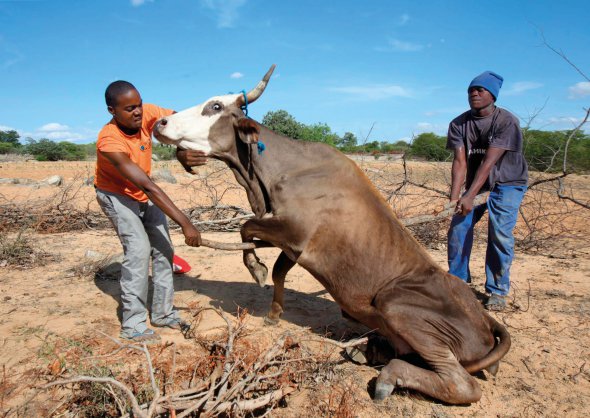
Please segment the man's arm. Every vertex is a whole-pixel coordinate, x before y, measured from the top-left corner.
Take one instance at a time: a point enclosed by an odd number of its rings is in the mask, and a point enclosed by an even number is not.
[[[464,147],[459,147],[454,149],[454,156],[452,164],[451,179],[451,191],[450,202],[458,201],[460,197],[461,189],[464,185],[466,176],[467,168],[467,164],[465,154]]]
[[[186,216],[170,199],[159,186],[154,183],[140,167],[130,160],[126,154],[121,152],[100,152],[116,167],[119,172],[147,195],[150,200],[181,227],[185,238],[185,244],[192,246],[201,246],[201,238],[199,232]]]
[[[464,216],[468,214],[473,208],[473,201],[477,194],[488,178],[493,167],[502,156],[506,150],[499,148],[489,147],[487,150],[483,160],[475,175],[475,177],[470,187],[459,201],[457,204],[456,213],[460,213]]]

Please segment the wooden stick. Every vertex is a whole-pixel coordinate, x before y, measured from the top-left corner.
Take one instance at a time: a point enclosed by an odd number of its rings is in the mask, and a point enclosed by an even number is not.
[[[275,247],[274,245],[266,241],[256,240],[252,242],[236,243],[224,243],[213,241],[206,239],[202,239],[202,246],[215,249],[232,251],[241,250],[247,250],[261,248]],[[421,215],[408,218],[400,219],[400,222],[405,226],[410,226],[433,221],[448,217],[454,213],[455,209],[455,205],[450,203],[444,206],[443,209],[437,212],[433,215]],[[479,205],[485,202],[487,198],[487,194],[479,194],[474,200],[474,206]]]
[[[400,219],[400,222],[405,226],[410,226],[433,221],[445,218],[453,214],[455,210],[455,204],[451,203],[447,203],[442,210],[436,212],[432,215],[421,215],[413,217]],[[487,199],[487,194],[483,193],[476,196],[473,203],[474,207],[479,205],[485,203]]]
[[[231,251],[238,250],[246,250],[259,248],[263,248],[274,247],[271,243],[265,241],[257,240],[252,242],[236,243],[223,243],[210,240],[206,239],[202,239],[202,246],[215,249],[222,250],[227,250]]]

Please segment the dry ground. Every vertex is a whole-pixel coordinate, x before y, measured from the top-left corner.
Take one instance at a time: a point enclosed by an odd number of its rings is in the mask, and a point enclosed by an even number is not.
[[[332,346],[333,373],[314,384],[302,385],[285,404],[273,410],[271,416],[420,416],[582,417],[590,415],[590,248],[586,242],[577,244],[577,250],[559,258],[536,254],[517,253],[512,270],[513,287],[509,309],[493,316],[506,325],[512,337],[512,346],[495,378],[484,374],[477,378],[484,392],[481,402],[467,406],[448,406],[414,393],[397,393],[381,405],[373,405],[369,395],[371,383],[378,374],[378,369],[349,362]],[[89,263],[84,254],[89,250],[106,255],[120,253],[120,244],[111,229],[86,230],[65,233],[43,234],[26,232],[31,241],[52,256],[45,265],[22,269],[0,266],[0,364],[2,368],[0,411],[6,411],[31,393],[29,385],[39,370],[47,370],[60,355],[56,347],[47,342],[90,340],[108,345],[108,340],[96,331],[117,337],[119,329],[118,312],[120,291],[116,281],[74,274],[82,263]],[[308,273],[299,267],[294,268],[287,278],[285,299],[286,311],[280,324],[275,327],[263,327],[263,319],[272,298],[272,285],[262,289],[256,285],[243,265],[239,253],[187,247],[178,231],[172,231],[172,237],[177,253],[192,265],[192,272],[175,277],[176,305],[187,316],[192,305],[217,307],[234,315],[238,307],[249,310],[247,324],[253,334],[271,340],[285,330],[340,339],[351,335],[350,324],[341,317],[339,308]],[[183,208],[218,202],[248,207],[243,194],[218,166],[214,164],[198,171],[202,179],[208,172],[208,188],[188,177],[173,163],[158,163],[155,168],[169,168],[179,180],[178,184],[161,183],[171,197]],[[92,163],[72,163],[2,162],[0,166],[0,178],[24,178],[40,180],[57,173],[76,186],[70,196],[77,206],[96,210],[93,188],[80,185],[92,172]],[[1,203],[43,204],[61,188],[21,184],[0,184]],[[478,244],[474,250],[472,264],[477,289],[483,291],[485,246]],[[176,342],[177,352],[190,351],[193,343],[174,330],[161,331],[164,342]],[[219,318],[207,314],[195,331],[206,334],[219,325]],[[239,233],[204,233],[207,238],[219,241],[238,242]],[[429,249],[433,258],[444,268],[447,250],[439,245]],[[270,267],[278,253],[277,249],[262,249],[257,253]],[[412,202],[393,202],[408,213],[415,212]],[[369,176],[383,168],[376,163],[367,170]],[[574,180],[587,185],[588,177],[578,177]],[[7,238],[15,237],[15,232],[4,233]],[[589,230],[588,224],[581,224],[580,230]],[[420,166],[415,164],[414,171],[418,176]],[[443,174],[448,166],[436,169]]]

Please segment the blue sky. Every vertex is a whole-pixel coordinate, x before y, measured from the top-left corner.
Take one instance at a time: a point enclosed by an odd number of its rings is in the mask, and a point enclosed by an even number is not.
[[[546,130],[569,129],[581,119],[590,102],[590,83],[544,44],[541,32],[552,46],[563,51],[586,75],[590,75],[590,30],[587,1],[371,1],[163,0],[0,0],[0,130],[16,129],[22,137],[45,138],[83,143],[94,141],[100,128],[110,119],[104,103],[104,90],[111,81],[122,79],[132,82],[140,91],[144,101],[179,110],[201,103],[211,96],[253,88],[272,63],[278,66],[264,95],[250,107],[250,116],[260,121],[269,110],[285,109],[302,123],[326,123],[337,133],[353,132],[361,140],[398,141],[426,131],[445,135],[449,121],[467,109],[466,88],[472,78],[485,70],[494,70],[506,79],[497,102],[526,121],[541,108],[531,127]]]

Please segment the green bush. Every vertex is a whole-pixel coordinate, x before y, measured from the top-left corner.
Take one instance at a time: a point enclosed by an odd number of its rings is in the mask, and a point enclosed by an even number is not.
[[[17,153],[18,149],[11,144],[12,143],[0,142],[0,154],[12,154]]]
[[[550,172],[558,172],[563,170],[563,163],[565,152],[566,143],[572,132],[570,131],[552,131],[524,130],[524,154],[530,168],[537,171]],[[590,136],[578,130],[569,143],[566,168],[568,172],[586,172],[590,171]]]
[[[27,139],[26,152],[34,156],[36,160],[41,161],[53,161],[64,160],[66,153],[63,147],[53,141],[46,139],[35,140],[33,139]]]
[[[274,132],[294,139],[302,139],[304,126],[302,123],[296,121],[294,117],[284,110],[278,110],[276,111],[270,111],[266,113],[262,120],[262,124]]]
[[[0,131],[0,144],[9,144],[13,146],[15,148],[19,148],[21,145],[19,141],[20,137],[18,133],[13,130],[9,130],[11,131]]]
[[[86,156],[86,158],[95,158],[97,150],[96,149],[96,142],[91,142],[93,143],[83,144],[78,145],[83,148]]]
[[[453,155],[451,151],[446,149],[446,137],[437,135],[433,133],[422,133],[413,139],[408,152],[409,156],[421,158],[431,161],[446,161],[451,160]]]
[[[87,154],[85,145],[80,145],[65,141],[57,143],[45,138],[38,140],[30,139],[27,139],[27,144],[24,148],[24,152],[31,154],[39,161],[57,161],[61,160],[72,161],[77,161],[86,159]]]
[[[158,144],[154,143],[152,149],[152,154],[156,156],[160,160],[172,160],[176,159],[176,147],[169,145],[157,143]]]
[[[86,159],[86,151],[84,147],[80,145],[65,141],[57,143],[63,149],[64,153],[64,159],[68,161],[78,161]]]

